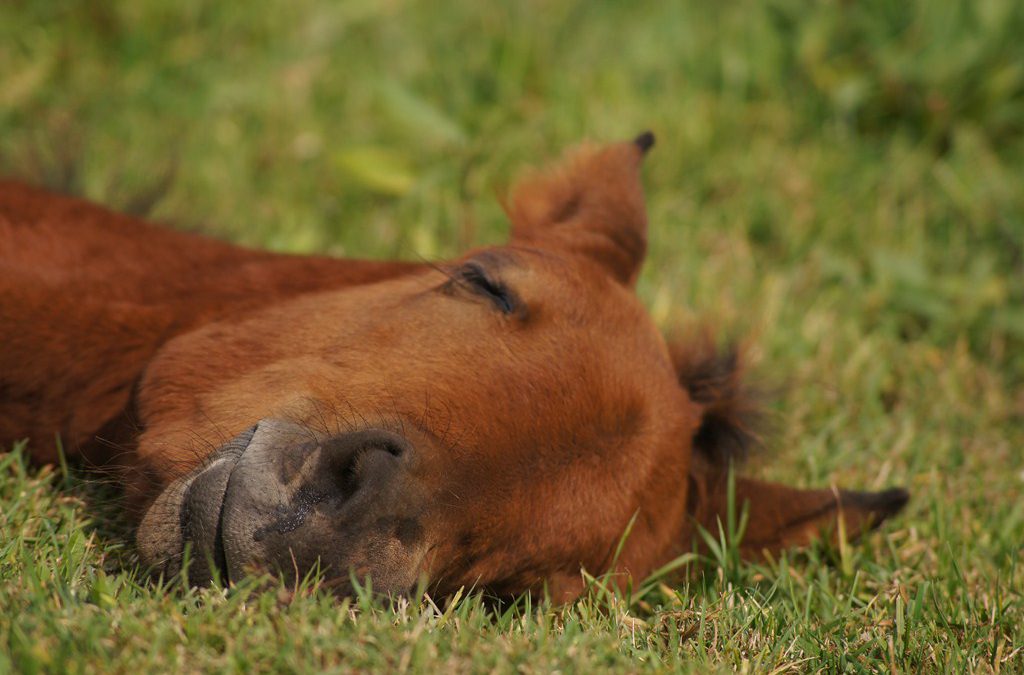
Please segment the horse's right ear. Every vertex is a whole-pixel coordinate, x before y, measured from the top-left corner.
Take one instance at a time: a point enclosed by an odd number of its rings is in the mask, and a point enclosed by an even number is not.
[[[815,539],[825,539],[837,544],[841,533],[846,540],[856,539],[900,511],[908,501],[910,495],[900,487],[878,492],[859,492],[835,488],[817,489],[799,489],[780,484],[736,477],[732,491],[732,512],[738,521],[741,513],[746,512],[746,524],[738,547],[744,559],[758,558],[767,553],[773,555],[787,548],[808,546]],[[721,528],[727,529],[730,491],[728,472],[707,467],[698,462],[695,470],[691,470],[687,511],[695,522],[717,538]]]
[[[717,537],[720,526],[727,531],[730,511],[736,518],[746,509],[746,523],[739,546],[742,556],[755,558],[767,553],[774,554],[785,548],[806,546],[817,538],[837,539],[841,533],[848,539],[854,539],[901,510],[910,496],[904,489],[895,488],[876,493],[831,489],[806,490],[736,476],[730,489],[728,468],[737,466],[761,441],[759,430],[763,416],[755,392],[744,380],[741,355],[736,348],[717,349],[709,334],[686,341],[686,348],[674,344],[672,354],[680,384],[688,393],[700,416],[699,425],[693,437],[687,501],[687,509],[692,522]]]
[[[615,279],[629,286],[634,285],[646,253],[647,241],[647,217],[640,177],[641,160],[654,143],[653,133],[645,132],[633,140],[601,147],[583,146],[573,151],[557,166],[529,176],[518,184],[505,205],[512,224],[512,241],[537,242],[581,253],[603,266]]]

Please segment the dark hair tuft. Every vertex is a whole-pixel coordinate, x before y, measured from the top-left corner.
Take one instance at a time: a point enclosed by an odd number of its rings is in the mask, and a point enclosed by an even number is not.
[[[719,347],[709,335],[673,346],[672,356],[680,385],[687,390],[692,400],[702,408],[700,424],[693,437],[693,451],[715,466],[726,466],[731,462],[741,462],[763,445],[763,433],[767,424],[767,416],[761,402],[762,394],[746,381],[740,348],[734,342]]]

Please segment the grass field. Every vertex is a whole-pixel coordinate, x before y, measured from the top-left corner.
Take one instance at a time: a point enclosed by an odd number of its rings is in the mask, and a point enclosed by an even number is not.
[[[895,672],[1024,672],[1024,23],[1024,6],[1014,0],[639,2],[414,3],[401,0],[297,0],[261,3],[9,0],[0,4],[0,173],[22,176],[174,225],[280,250],[391,257],[445,257],[474,242],[501,242],[507,228],[495,196],[523,167],[552,157],[580,139],[620,139],[650,127],[660,139],[645,168],[651,218],[651,254],[638,291],[666,331],[705,318],[753,341],[761,377],[779,385],[777,438],[748,471],[802,485],[837,483],[868,490],[901,483],[914,493],[906,513],[848,550],[820,548],[762,566],[707,559],[688,585],[650,585],[629,596],[596,595],[564,609],[533,601],[497,609],[474,595],[451,603],[421,597],[389,605],[363,597],[340,603],[316,592],[296,599],[245,584],[227,591],[155,587],[140,576],[116,492],[81,468],[30,467],[23,446],[0,456],[0,671],[386,670],[531,672],[625,670]]]

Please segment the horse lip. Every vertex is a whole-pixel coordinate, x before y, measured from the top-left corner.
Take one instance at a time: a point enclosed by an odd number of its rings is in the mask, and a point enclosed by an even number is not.
[[[179,526],[181,535],[181,558],[183,561],[186,545],[191,544],[191,566],[188,571],[189,585],[207,585],[218,574],[222,583],[227,584],[230,580],[224,554],[221,518],[231,476],[250,443],[259,425],[255,425],[221,447],[209,461],[189,481],[181,502]]]

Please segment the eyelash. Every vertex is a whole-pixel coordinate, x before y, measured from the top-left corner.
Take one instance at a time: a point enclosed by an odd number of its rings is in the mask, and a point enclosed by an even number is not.
[[[458,269],[452,277],[452,279],[474,294],[487,298],[501,311],[505,314],[512,314],[516,308],[516,303],[513,296],[505,285],[488,277],[483,269],[473,264],[468,264]]]

